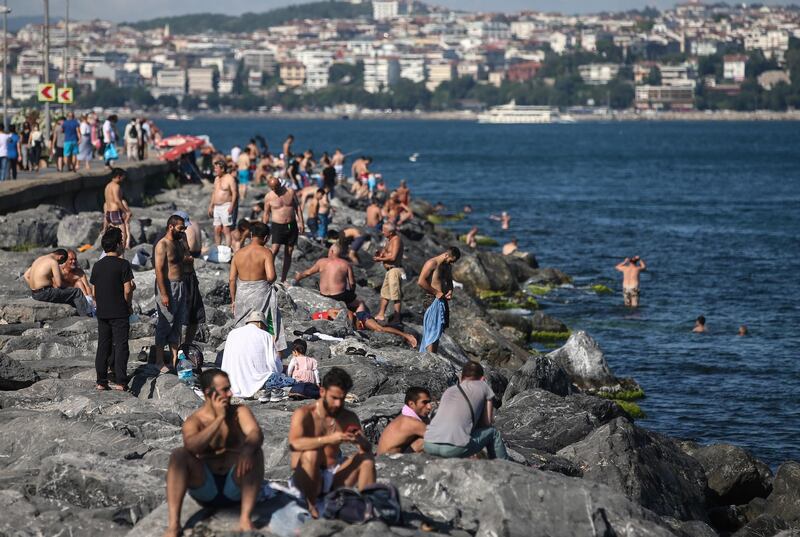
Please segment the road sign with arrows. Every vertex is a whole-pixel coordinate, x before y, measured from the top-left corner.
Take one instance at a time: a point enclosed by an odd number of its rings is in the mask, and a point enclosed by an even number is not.
[[[57,95],[58,103],[63,104],[72,104],[74,99],[73,88],[69,87],[62,87],[58,89]]]
[[[37,94],[39,102],[52,102],[56,100],[56,86],[52,82],[47,84],[39,84]]]

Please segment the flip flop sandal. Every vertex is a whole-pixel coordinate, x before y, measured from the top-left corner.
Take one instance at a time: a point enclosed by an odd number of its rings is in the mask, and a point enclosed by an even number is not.
[[[98,391],[109,391],[110,389],[109,387],[104,385],[96,384],[96,388],[94,388]]]
[[[360,356],[366,356],[366,350],[362,349],[363,348],[352,347],[348,347],[346,350],[345,355]]]

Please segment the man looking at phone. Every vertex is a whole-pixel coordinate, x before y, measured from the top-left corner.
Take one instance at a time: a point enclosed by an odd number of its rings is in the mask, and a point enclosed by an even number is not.
[[[241,503],[240,531],[254,530],[250,517],[264,476],[262,444],[263,433],[250,409],[243,405],[230,405],[232,394],[228,374],[218,369],[208,369],[199,376],[199,385],[205,396],[203,406],[185,421],[182,428],[184,447],[175,449],[171,455],[167,473],[168,528],[164,537],[177,537],[181,531],[180,516],[184,495],[187,491],[198,502],[206,507],[219,508]]]
[[[356,414],[345,408],[345,398],[354,383],[348,373],[340,368],[334,367],[323,377],[319,399],[313,403],[299,408],[293,413],[289,433],[289,442],[291,454],[292,483],[305,497],[311,514],[315,518],[319,517],[315,502],[320,495],[342,487],[358,487],[359,491],[376,482],[374,458],[371,451],[371,445],[364,435],[360,422]],[[345,460],[341,450],[341,443],[353,443],[359,451]]]

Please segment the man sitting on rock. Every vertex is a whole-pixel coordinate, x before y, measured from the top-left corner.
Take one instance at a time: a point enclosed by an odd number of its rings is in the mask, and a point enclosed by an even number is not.
[[[222,364],[222,369],[229,375],[233,396],[251,398],[260,390],[273,391],[294,384],[293,379],[283,374],[283,366],[272,335],[267,330],[266,321],[263,311],[252,311],[245,320],[246,324],[231,331],[226,340]]]
[[[423,451],[424,437],[427,428],[428,418],[432,409],[430,393],[425,388],[417,387],[411,387],[406,391],[405,402],[400,415],[390,422],[384,430],[380,438],[377,449],[377,455],[412,452],[417,453]]]
[[[65,249],[58,249],[36,259],[24,274],[23,278],[31,290],[31,295],[34,300],[51,303],[72,304],[80,316],[90,316],[90,307],[84,296],[83,292],[77,287],[64,287],[64,280],[62,275],[61,266],[67,262],[68,255]]]
[[[323,378],[319,399],[313,403],[300,407],[293,413],[289,433],[289,443],[291,454],[292,485],[297,488],[307,501],[309,511],[315,519],[319,516],[316,501],[320,495],[342,487],[357,487],[361,490],[375,482],[375,466],[370,443],[364,435],[359,419],[355,413],[345,408],[345,398],[354,383],[347,372],[334,366]],[[358,452],[346,459],[340,449],[343,443],[354,444]]]
[[[62,276],[63,286],[65,288],[73,287],[81,290],[89,306],[90,311],[94,311],[95,305],[94,291],[84,270],[77,266],[77,253],[71,249],[67,249],[67,260],[60,268]]]
[[[447,389],[442,396],[437,412],[428,427],[424,437],[424,451],[429,454],[446,458],[465,458],[473,456],[486,448],[490,459],[509,459],[500,433],[493,426],[493,403],[494,393],[486,382],[482,366],[478,362],[470,361],[462,369],[460,383]]]
[[[166,478],[167,482],[168,526],[165,537],[177,537],[181,532],[180,517],[184,496],[187,491],[198,502],[206,507],[219,508],[241,503],[240,520],[240,531],[249,531],[255,528],[250,519],[264,475],[264,465],[262,448],[263,434],[254,416],[248,407],[243,405],[231,405],[232,392],[227,373],[217,369],[210,369],[203,372],[197,381],[204,395],[204,405],[185,420],[182,429],[184,446],[174,450],[171,455]]]

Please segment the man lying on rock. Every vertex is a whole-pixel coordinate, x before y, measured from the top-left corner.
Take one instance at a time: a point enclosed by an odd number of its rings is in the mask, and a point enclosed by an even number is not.
[[[68,255],[65,249],[58,249],[36,259],[24,274],[23,277],[30,289],[32,298],[38,301],[52,303],[70,304],[74,306],[80,316],[89,316],[91,311],[83,292],[78,287],[70,287],[64,288],[64,281],[60,267],[67,262]]]
[[[231,405],[232,394],[228,374],[218,369],[208,369],[201,374],[198,383],[205,396],[203,406],[185,420],[182,429],[184,446],[173,451],[170,458],[167,475],[168,528],[164,537],[177,537],[181,531],[180,517],[184,496],[187,491],[191,497],[204,506],[217,508],[241,504],[240,519],[240,530],[247,531],[254,529],[250,519],[264,475],[264,467],[262,447],[263,433],[250,409],[243,405]]]
[[[424,451],[429,454],[445,458],[469,458],[486,448],[489,459],[509,459],[500,433],[493,425],[493,405],[494,393],[487,383],[482,366],[478,362],[471,361],[466,363],[462,369],[460,383],[450,387],[443,394],[437,411],[426,431],[424,438]]]
[[[405,393],[405,404],[400,415],[388,424],[381,435],[377,449],[377,455],[385,454],[404,453],[412,452],[417,454],[423,450],[424,438],[429,420],[428,418],[432,409],[430,392],[424,388],[418,387],[411,387]]]
[[[295,278],[295,284],[315,274],[319,274],[319,291],[324,296],[344,303],[348,310],[348,316],[358,330],[368,330],[393,334],[402,338],[414,349],[417,345],[417,339],[412,335],[390,326],[383,326],[376,321],[363,301],[356,296],[355,288],[356,284],[352,266],[342,255],[343,250],[339,243],[335,243],[330,248],[327,257],[320,259],[311,267],[303,272],[297,272]]]
[[[376,478],[374,461],[370,443],[364,436],[360,421],[355,413],[345,408],[345,398],[354,383],[347,372],[335,366],[323,377],[319,400],[301,407],[293,413],[289,433],[289,444],[291,452],[292,485],[305,497],[310,512],[315,519],[319,516],[316,502],[319,496],[339,488],[357,486],[361,490],[374,483]],[[357,453],[345,459],[341,449],[342,442],[356,445]]]

